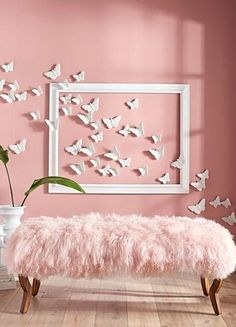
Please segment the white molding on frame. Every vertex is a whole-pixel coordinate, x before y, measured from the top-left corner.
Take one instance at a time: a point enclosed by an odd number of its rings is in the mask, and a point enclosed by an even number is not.
[[[60,92],[65,93],[139,93],[170,94],[172,93],[180,95],[180,153],[184,153],[185,163],[182,169],[180,169],[180,184],[168,184],[164,185],[158,184],[82,184],[82,187],[85,189],[86,193],[95,194],[178,194],[189,193],[189,147],[190,115],[190,86],[187,84],[137,84],[89,83],[69,83],[69,88],[64,88],[58,83],[50,83],[49,119],[53,121],[59,118],[59,100]],[[49,130],[49,176],[58,176],[58,171],[59,159],[58,155],[59,145],[59,128],[54,131]],[[50,184],[48,189],[49,193],[79,193],[69,188],[60,185]]]

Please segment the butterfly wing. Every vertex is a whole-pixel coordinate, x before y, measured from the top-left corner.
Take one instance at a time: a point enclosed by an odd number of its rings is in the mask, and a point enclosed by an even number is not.
[[[38,111],[36,112],[30,112],[30,114],[33,120],[39,120],[40,118],[40,112]]]
[[[225,222],[231,226],[234,226],[232,225],[236,224],[236,217],[234,212],[232,212],[231,215],[230,215],[226,217],[222,217],[221,219]]]
[[[201,173],[198,173],[197,176],[198,177],[201,179],[208,179],[209,177],[209,170],[207,169],[205,170]]]
[[[1,80],[0,81],[0,91],[2,91],[5,84],[5,81],[7,80],[3,79]]]
[[[8,103],[13,103],[15,101],[15,97],[13,93],[13,95],[9,92],[8,94],[4,93],[0,94],[0,97]]]
[[[82,102],[82,98],[79,94],[79,96],[73,97],[71,101],[76,104],[78,105]]]
[[[92,122],[91,121],[90,126],[96,130],[98,130],[100,126],[101,125],[99,121],[95,121],[97,122]]]

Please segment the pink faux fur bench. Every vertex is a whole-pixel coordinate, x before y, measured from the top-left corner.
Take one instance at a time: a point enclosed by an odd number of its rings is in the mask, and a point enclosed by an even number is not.
[[[236,264],[236,248],[231,235],[225,228],[214,222],[203,218],[171,217],[156,217],[151,218],[134,215],[125,216],[111,215],[90,214],[66,219],[46,217],[32,218],[24,221],[10,238],[5,248],[5,257],[10,272],[19,274],[19,282],[24,292],[21,309],[22,314],[28,311],[31,295],[37,295],[40,285],[40,280],[51,275],[62,275],[77,278],[88,278],[99,277],[104,278],[124,274],[136,277],[155,277],[161,273],[172,272],[194,272],[200,275],[204,295],[209,295],[216,314],[220,314],[218,294],[224,278],[234,271]],[[31,287],[28,277],[33,277],[33,284]],[[207,278],[213,279],[211,287]]]

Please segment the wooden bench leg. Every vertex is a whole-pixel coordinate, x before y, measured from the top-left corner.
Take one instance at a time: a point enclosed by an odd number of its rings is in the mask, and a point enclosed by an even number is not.
[[[38,280],[34,278],[33,280],[32,289],[32,296],[37,296],[40,286],[40,280]]]
[[[19,282],[23,290],[23,295],[20,312],[22,313],[26,313],[28,310],[30,303],[32,291],[32,288],[30,283],[28,277],[22,276],[23,275],[18,275],[19,279]]]
[[[209,295],[209,291],[210,287],[208,278],[206,277],[201,276],[201,282],[202,290],[204,295],[207,296]]]
[[[220,315],[221,313],[220,303],[219,296],[219,291],[223,283],[223,279],[214,279],[210,288],[209,294],[210,296],[211,301],[214,311],[216,315]]]

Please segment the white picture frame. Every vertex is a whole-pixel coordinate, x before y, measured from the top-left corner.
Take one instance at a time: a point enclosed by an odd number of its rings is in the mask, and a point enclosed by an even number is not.
[[[69,87],[64,88],[61,83],[50,83],[49,115],[49,119],[53,121],[59,118],[59,101],[60,93],[101,93],[138,93],[142,94],[146,93],[155,94],[171,94],[175,93],[180,95],[180,153],[184,153],[185,163],[182,169],[180,169],[180,184],[115,184],[82,184],[82,187],[85,189],[86,193],[93,194],[180,194],[189,193],[189,142],[190,120],[190,86],[187,84],[125,84],[121,83],[117,84],[111,83],[69,83]],[[59,161],[58,157],[59,147],[59,128],[54,131],[49,130],[49,176],[58,176],[58,169]],[[50,184],[48,190],[49,193],[79,193],[69,188],[60,185]]]

